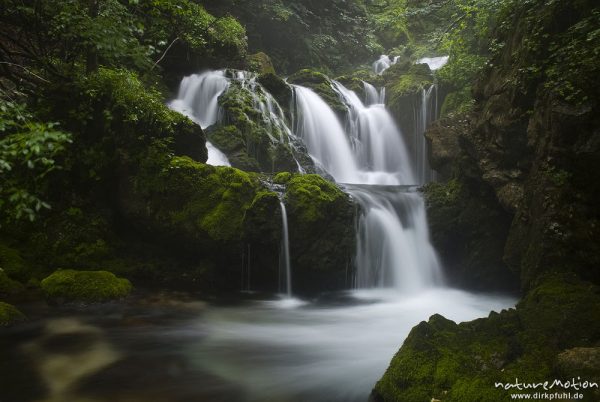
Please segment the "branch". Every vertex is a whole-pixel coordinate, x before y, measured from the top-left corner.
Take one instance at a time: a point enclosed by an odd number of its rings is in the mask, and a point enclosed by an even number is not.
[[[174,44],[174,43],[180,39],[179,37],[176,37],[170,44],[163,53],[161,57],[157,60],[151,68],[150,70],[152,70],[163,60],[167,53]]]
[[[50,84],[51,82],[40,76],[30,71],[29,69],[22,65],[14,63],[2,61],[0,61],[0,64],[3,64],[11,66],[18,67],[22,69],[26,72],[37,78],[42,81],[46,83]]]

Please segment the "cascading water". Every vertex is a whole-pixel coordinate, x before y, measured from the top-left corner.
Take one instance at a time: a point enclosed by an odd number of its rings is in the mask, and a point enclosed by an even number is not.
[[[291,268],[289,246],[289,236],[287,214],[286,208],[284,202],[280,200],[280,207],[282,219],[282,246],[281,244],[282,252],[280,258],[280,285],[281,283],[281,276],[282,270],[285,277],[285,295],[290,299],[292,295],[292,289]],[[283,264],[283,270],[281,269]]]
[[[374,86],[367,82],[363,82],[365,94],[365,100],[364,104],[367,106],[378,104],[385,104],[385,87],[383,87],[378,91]]]
[[[375,74],[379,75],[383,74],[383,72],[393,65],[397,63],[399,59],[399,56],[396,56],[391,59],[388,55],[381,55],[379,59],[373,63],[372,67]]]
[[[405,292],[416,291],[440,282],[441,272],[439,262],[429,240],[423,200],[418,194],[400,186],[411,186],[417,182],[400,132],[383,104],[364,105],[355,93],[334,81],[332,85],[348,108],[345,131],[335,114],[324,101],[309,89],[295,86],[298,123],[295,131],[304,141],[308,151],[318,164],[339,183],[346,183],[345,188],[361,206],[362,213],[358,220],[357,234],[356,281],[357,287],[393,287]]]
[[[170,108],[187,116],[204,129],[227,120],[227,116],[220,107],[218,101],[220,96],[235,87],[240,88],[251,98],[254,109],[260,112],[259,123],[264,129],[272,145],[285,144],[291,148],[298,171],[303,172],[303,168],[295,156],[298,151],[298,145],[287,124],[282,109],[272,95],[265,90],[257,81],[256,74],[235,70],[219,70],[217,71],[210,71],[185,77],[181,82],[177,98],[168,104]],[[226,156],[209,141],[206,143],[209,155],[207,164],[232,166]]]
[[[414,105],[414,110],[413,110],[415,122],[414,137],[414,158],[416,174],[418,184],[422,185],[436,180],[436,172],[429,166],[428,158],[429,146],[424,135],[427,128],[432,122],[438,118],[437,85],[434,84],[421,90],[420,102]]]
[[[198,124],[204,129],[216,123],[219,117],[219,111],[218,98],[229,86],[229,82],[225,76],[225,71],[209,71],[204,73],[191,75],[183,78],[179,88],[178,97],[169,104],[170,108],[185,115]],[[207,163],[213,165],[231,166],[226,156],[211,143],[207,141],[208,158]]]

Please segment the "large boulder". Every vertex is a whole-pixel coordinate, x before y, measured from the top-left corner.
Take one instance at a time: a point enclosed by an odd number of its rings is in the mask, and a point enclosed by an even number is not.
[[[274,179],[285,185],[285,202],[288,213],[291,261],[294,291],[301,293],[315,293],[319,291],[343,289],[348,287],[347,269],[355,253],[355,234],[354,229],[355,207],[347,195],[334,184],[317,175],[281,174]]]

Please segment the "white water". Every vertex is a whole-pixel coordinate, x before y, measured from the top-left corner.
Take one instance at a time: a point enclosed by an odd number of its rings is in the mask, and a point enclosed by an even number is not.
[[[396,56],[391,59],[388,55],[381,55],[379,59],[373,63],[372,67],[375,74],[379,75],[383,74],[383,72],[393,65],[396,64],[399,59],[399,56]]]
[[[449,56],[443,56],[439,57],[428,57],[422,58],[417,61],[417,64],[428,64],[429,68],[433,71],[437,70],[441,68],[445,65],[446,65],[449,59]]]
[[[422,185],[436,180],[436,172],[430,167],[428,159],[429,146],[424,134],[430,124],[438,118],[438,112],[437,85],[435,84],[421,90],[421,95],[420,104],[415,105],[413,112],[415,121],[414,140],[414,150],[413,161],[414,159],[417,182]]]
[[[352,184],[345,189],[362,206],[357,226],[356,286],[361,288],[376,287],[391,287],[400,292],[416,292],[442,283],[441,267],[429,239],[424,203],[419,193],[402,191],[398,186],[410,186],[418,183],[400,131],[383,104],[364,105],[355,93],[334,80],[333,86],[348,109],[346,122],[343,127],[335,114],[324,101],[308,88],[295,87],[298,122],[295,132],[305,142],[308,152],[317,163],[339,183]]]
[[[380,378],[412,327],[436,313],[458,322],[487,316],[490,310],[498,311],[514,305],[514,300],[508,297],[475,295],[462,291],[446,289],[434,289],[403,297],[395,291],[372,290],[350,291],[344,299],[347,304],[335,305],[310,304],[291,309],[283,302],[257,302],[252,305],[234,308],[210,308],[205,315],[205,324],[199,324],[198,331],[208,334],[203,342],[188,347],[184,352],[195,364],[241,387],[249,402],[277,401],[300,402],[365,402],[376,381]]]
[[[225,76],[224,71],[209,71],[200,74],[184,77],[179,87],[178,97],[167,105],[172,109],[183,114],[198,124],[204,129],[214,124],[218,121],[219,113],[218,98],[229,86],[229,82]],[[206,144],[208,152],[208,157],[207,164],[218,166],[231,166],[228,157],[207,140]]]
[[[291,298],[292,294],[292,289],[291,268],[289,246],[289,235],[288,228],[287,213],[285,205],[281,200],[280,205],[282,220],[282,256],[281,256],[284,268],[283,272],[285,276],[285,294],[287,298]],[[280,261],[280,274],[281,272],[281,263]]]
[[[185,115],[205,129],[215,124],[220,123],[227,119],[218,103],[219,97],[234,86],[239,86],[252,100],[254,108],[260,112],[259,124],[263,125],[272,145],[283,143],[289,145],[294,152],[297,146],[292,141],[294,137],[285,121],[283,110],[272,96],[257,82],[255,74],[242,71],[233,71],[227,74],[224,69],[216,71],[210,71],[185,77],[181,82],[177,98],[168,104],[170,108]],[[207,140],[208,158],[207,164],[231,166],[227,156]],[[303,168],[293,156],[299,171],[303,172]]]
[[[369,106],[379,104],[385,104],[385,87],[383,87],[378,91],[374,86],[367,82],[363,82],[365,93],[365,100],[364,105]]]

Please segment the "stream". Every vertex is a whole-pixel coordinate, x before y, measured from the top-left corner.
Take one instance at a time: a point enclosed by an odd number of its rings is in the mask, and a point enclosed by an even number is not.
[[[28,324],[0,331],[0,377],[1,401],[101,402],[260,401],[298,402],[305,401],[366,401],[371,390],[414,325],[436,313],[458,322],[486,316],[492,310],[498,311],[513,306],[516,299],[509,296],[476,294],[447,288],[433,288],[410,296],[402,296],[394,289],[359,290],[328,294],[310,301],[285,298],[270,300],[243,299],[224,302],[204,302],[193,295],[171,294],[137,296],[124,303],[90,307],[84,309],[31,306],[27,312],[32,319]]]

